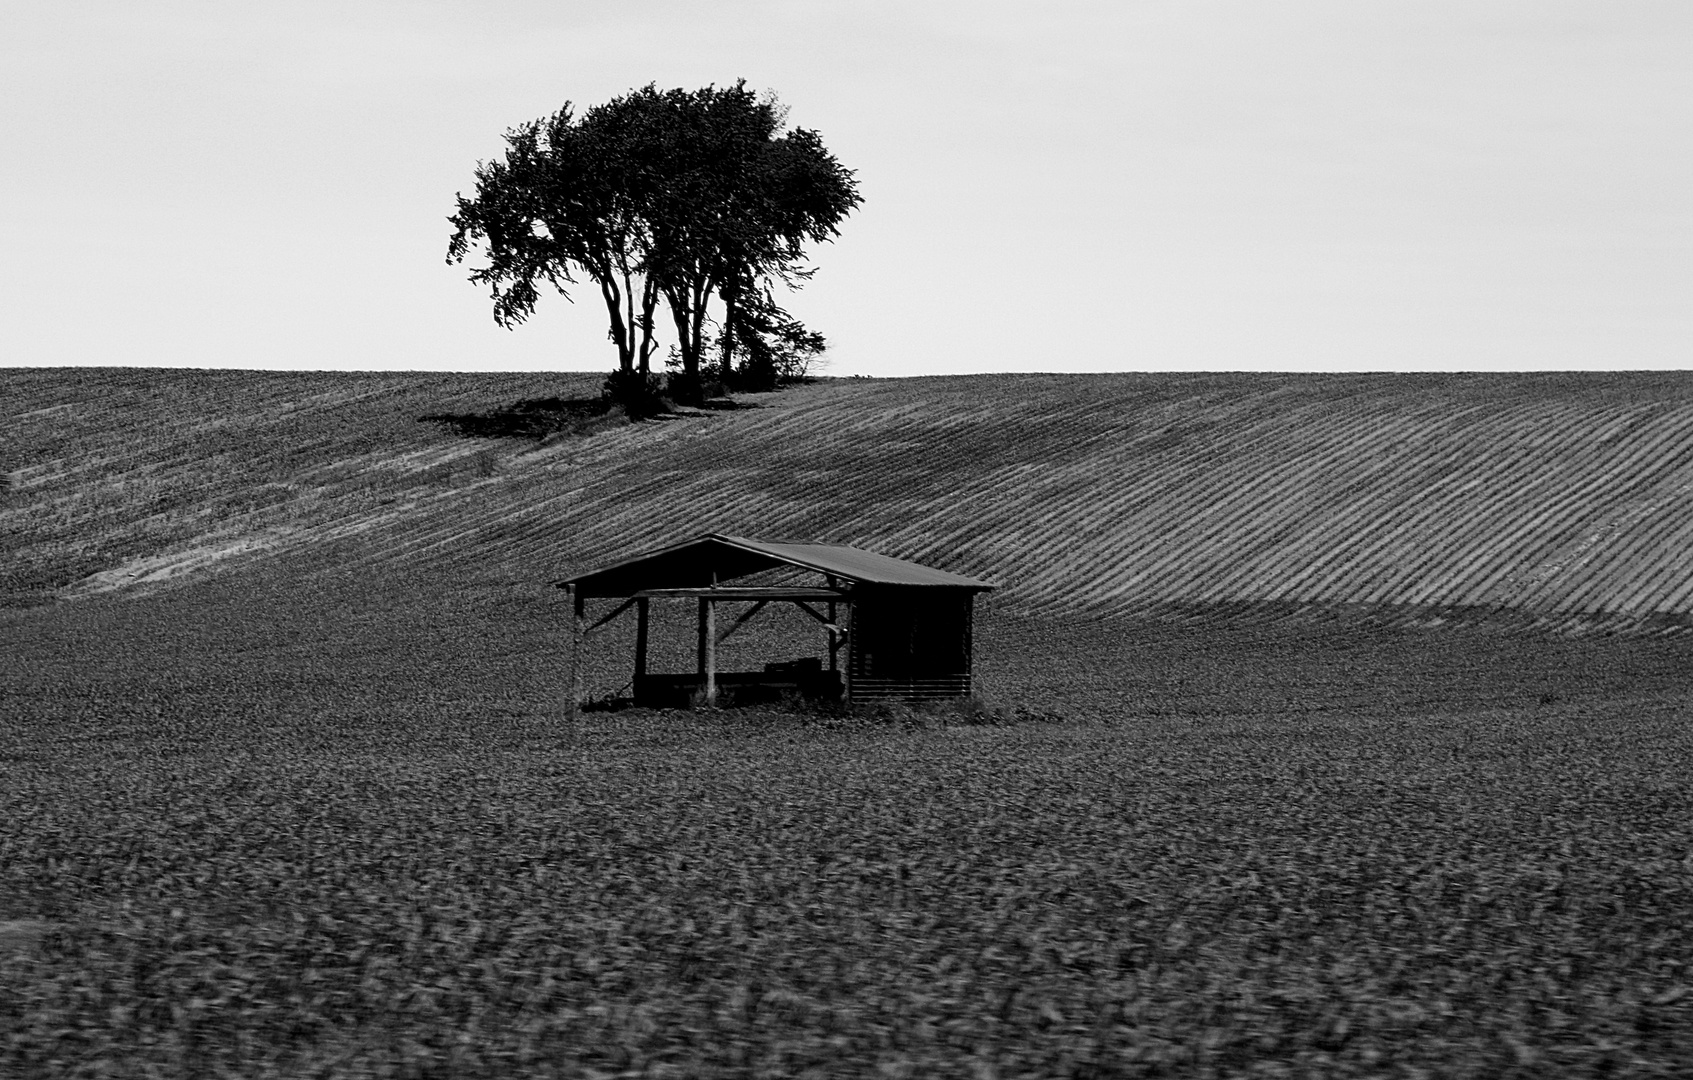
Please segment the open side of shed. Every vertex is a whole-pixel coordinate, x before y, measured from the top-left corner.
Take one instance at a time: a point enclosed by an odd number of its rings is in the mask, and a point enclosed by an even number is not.
[[[841,545],[769,542],[718,534],[709,534],[558,582],[574,596],[571,711],[581,706],[584,649],[591,634],[633,608],[636,618],[633,694],[637,706],[670,707],[771,698],[785,691],[819,699],[872,700],[921,700],[968,695],[972,689],[973,600],[994,585],[923,565]],[[766,665],[764,672],[718,671],[716,647],[772,603],[792,603],[816,620],[827,633],[827,668],[821,660]],[[690,673],[651,673],[647,667],[651,599],[696,599],[698,618],[697,670]],[[734,586],[733,581],[781,567],[809,571],[822,579],[814,585]],[[588,601],[619,598],[623,602],[592,624],[588,623]],[[720,630],[719,604],[746,605]]]

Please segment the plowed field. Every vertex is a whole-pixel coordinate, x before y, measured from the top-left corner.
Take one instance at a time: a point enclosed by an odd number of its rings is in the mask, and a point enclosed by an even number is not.
[[[766,713],[591,713],[566,721],[557,606],[542,590],[387,574],[296,576],[279,560],[138,599],[103,597],[0,615],[0,1074],[11,1076],[541,1077],[1434,1076],[1674,1077],[1693,1053],[1693,738],[1689,726],[1690,635],[1568,637],[1481,625],[1412,626],[1341,611],[1324,619],[1058,620],[1000,612],[981,623],[978,661],[988,693],[1046,717],[1000,726],[870,722]]]
[[[1687,558],[1693,377],[1037,376],[816,384],[749,402],[759,407],[549,439],[459,435],[521,400],[591,392],[594,381],[542,377],[5,372],[0,637],[0,1076],[364,1077],[1681,1076],[1693,1054],[1693,656]],[[977,623],[977,685],[1003,710],[991,724],[916,715],[594,712],[567,719],[564,613],[549,580],[613,555],[708,529],[863,544],[1002,582]],[[629,678],[627,625],[596,640],[588,688],[606,695]],[[771,617],[730,642],[753,662],[816,628]],[[659,620],[656,667],[688,663],[687,625]]]
[[[1693,609],[1693,374],[1016,376],[825,382],[750,401],[758,407],[555,440],[465,438],[425,415],[485,413],[525,398],[591,391],[591,377],[8,371],[4,386],[6,590],[12,602],[161,583],[290,552],[332,568],[393,566],[479,580],[540,580],[627,551],[709,530],[859,544],[1002,582],[1001,604],[1025,613],[1117,615],[1168,605],[1370,605],[1444,619],[1479,610],[1560,625],[1682,626]]]

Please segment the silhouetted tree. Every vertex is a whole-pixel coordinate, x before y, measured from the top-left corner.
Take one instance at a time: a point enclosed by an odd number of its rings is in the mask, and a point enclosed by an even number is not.
[[[646,376],[656,347],[654,314],[659,295],[658,283],[646,274],[645,208],[640,203],[642,183],[627,145],[601,126],[575,120],[568,102],[554,116],[515,127],[505,135],[508,146],[504,160],[478,164],[476,198],[457,197],[458,211],[448,219],[456,227],[448,248],[448,262],[463,261],[473,241],[483,240],[489,264],[472,272],[471,281],[491,286],[495,321],[510,329],[533,313],[543,283],[565,295],[579,272],[598,285],[609,316],[609,336],[618,349],[620,374]]]
[[[710,304],[721,300],[719,375],[730,375],[738,355],[751,364],[800,340],[822,344],[775,304],[771,291],[777,282],[793,288],[814,273],[803,265],[806,243],[832,239],[841,220],[861,202],[854,176],[827,151],[818,133],[804,128],[783,132],[787,112],[772,98],[759,99],[740,81],[733,87],[659,93],[650,85],[606,107],[636,112],[653,136],[657,155],[652,196],[650,273],[659,281],[677,333],[677,348],[684,381],[697,384],[704,367]]]
[[[805,376],[811,362],[826,349],[826,342],[822,335],[810,330],[782,309],[776,302],[768,283],[757,282],[734,289],[724,289],[726,300],[724,321],[716,340],[719,376],[726,382],[748,390],[771,389],[784,380]]]
[[[600,285],[623,373],[645,382],[655,348],[653,311],[662,295],[676,331],[680,397],[699,395],[713,301],[724,306],[716,338],[721,376],[740,371],[756,382],[773,382],[820,351],[824,341],[776,305],[774,286],[798,287],[814,272],[803,264],[805,244],[835,237],[840,220],[861,202],[853,174],[828,153],[817,133],[802,128],[783,132],[786,112],[773,98],[757,99],[740,81],[732,88],[658,91],[651,84],[573,118],[568,103],[557,115],[510,131],[505,161],[478,165],[476,198],[459,197],[448,260],[462,261],[474,240],[486,240],[489,265],[472,273],[472,281],[492,285],[496,321],[511,327],[531,314],[543,282],[563,292],[579,272]]]

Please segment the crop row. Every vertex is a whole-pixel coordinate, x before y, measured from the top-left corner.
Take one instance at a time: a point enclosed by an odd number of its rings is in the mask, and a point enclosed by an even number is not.
[[[795,393],[755,413],[629,433],[616,455],[588,462],[564,445],[535,454],[527,466],[545,477],[516,481],[479,509],[441,506],[432,517],[396,527],[393,548],[374,547],[371,558],[421,555],[461,570],[573,565],[708,529],[859,543],[1002,581],[1013,603],[1035,610],[1114,610],[1172,603],[1286,602],[1517,608],[1533,612],[1685,613],[1693,601],[1693,399],[1685,394],[1591,400],[1556,387],[1451,385],[1438,394],[1361,393],[1344,382],[1239,380],[1208,392],[1142,402],[1135,383],[1054,379],[838,385]]]
[[[1630,373],[1581,376],[1019,376],[824,383],[789,391],[732,414],[616,428],[583,439],[473,442],[419,416],[489,407],[547,391],[543,377],[290,376],[291,381],[223,374],[196,384],[160,375],[151,393],[116,374],[81,387],[34,386],[27,462],[5,463],[18,480],[0,514],[45,576],[72,551],[74,577],[135,560],[264,534],[266,550],[332,553],[335,564],[393,562],[485,579],[544,579],[630,550],[709,530],[859,544],[1002,581],[1007,601],[1023,610],[1109,613],[1160,605],[1256,602],[1518,609],[1527,612],[1683,616],[1693,605],[1693,378]]]

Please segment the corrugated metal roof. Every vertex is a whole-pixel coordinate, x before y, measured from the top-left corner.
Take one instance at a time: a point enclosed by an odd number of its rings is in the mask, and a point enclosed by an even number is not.
[[[617,562],[557,583],[575,586],[583,595],[626,596],[647,588],[700,587],[783,565],[792,565],[835,576],[859,584],[964,588],[989,591],[996,586],[979,580],[852,547],[837,545],[769,542],[720,534],[706,535]]]
[[[763,552],[781,560],[862,583],[929,586],[968,587],[987,590],[995,587],[985,582],[915,563],[848,546],[807,543],[775,543],[713,533],[714,538],[751,550]]]

